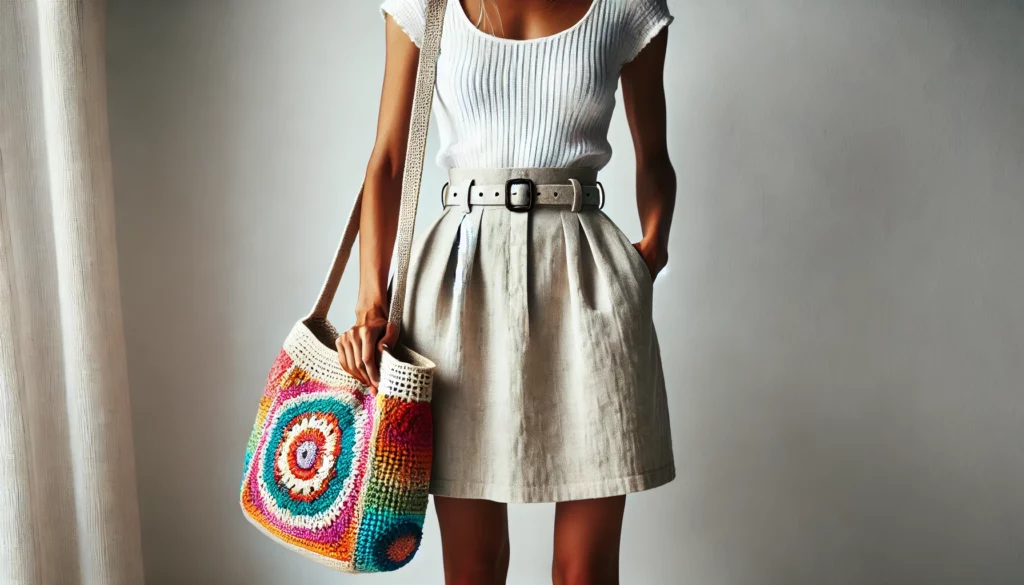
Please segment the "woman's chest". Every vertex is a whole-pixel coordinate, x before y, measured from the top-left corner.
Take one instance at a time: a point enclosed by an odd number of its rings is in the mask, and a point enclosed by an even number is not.
[[[542,108],[540,114],[555,116],[606,107],[614,103],[614,93],[618,83],[618,66],[614,64],[612,48],[598,38],[589,39],[571,35],[536,43],[505,42],[483,37],[452,35],[443,39],[437,67],[436,89],[443,106],[452,109],[515,114],[529,108]]]

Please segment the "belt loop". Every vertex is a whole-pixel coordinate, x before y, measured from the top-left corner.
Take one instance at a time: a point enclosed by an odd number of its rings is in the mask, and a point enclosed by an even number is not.
[[[573,189],[573,195],[571,209],[572,212],[578,212],[582,210],[584,193],[580,181],[574,178],[569,179]]]
[[[472,191],[472,187],[475,181],[472,179],[468,179],[463,182],[464,187],[460,188],[459,192],[464,194],[464,199],[462,200],[460,205],[464,214],[469,214],[471,211],[471,206],[470,202]]]

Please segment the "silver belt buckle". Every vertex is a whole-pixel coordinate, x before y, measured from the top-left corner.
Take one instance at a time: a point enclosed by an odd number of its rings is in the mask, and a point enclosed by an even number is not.
[[[527,178],[514,178],[506,181],[505,188],[505,206],[509,211],[518,212],[524,212],[528,211],[532,208],[534,200],[534,184],[532,180]],[[513,203],[513,193],[520,202],[524,196],[527,203]]]

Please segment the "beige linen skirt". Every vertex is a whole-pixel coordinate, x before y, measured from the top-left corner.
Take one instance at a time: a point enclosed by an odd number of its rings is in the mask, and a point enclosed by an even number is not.
[[[499,206],[445,207],[427,229],[414,235],[402,332],[403,343],[436,362],[433,395],[435,446],[430,492],[436,495],[510,502],[549,502],[604,497],[654,488],[673,480],[675,473],[662,365],[652,314],[652,280],[647,266],[628,238],[601,209],[587,206],[576,213],[566,206],[535,206],[529,212],[513,212]]]

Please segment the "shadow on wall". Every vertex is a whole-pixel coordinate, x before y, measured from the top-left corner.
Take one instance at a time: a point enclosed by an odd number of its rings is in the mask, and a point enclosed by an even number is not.
[[[686,110],[675,115],[672,152],[681,176],[669,278],[661,288],[679,290],[678,303],[659,303],[658,329],[686,333],[666,336],[666,353],[677,358],[672,412],[683,493],[674,515],[685,523],[648,563],[674,555],[694,582],[763,583],[818,583],[824,576],[839,583],[967,583],[1024,576],[1024,566],[1009,543],[1021,540],[1022,460],[1012,444],[1019,439],[1021,415],[1013,397],[1024,376],[1018,351],[1024,338],[1024,312],[1014,298],[1024,276],[1016,251],[1021,245],[1024,122],[1012,113],[1024,99],[1023,79],[1010,73],[1024,61],[1024,48],[1014,41],[1024,14],[1007,3],[970,10],[965,6],[804,5],[750,2],[704,8],[681,33],[702,51],[681,56],[683,74],[668,84]]]

